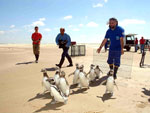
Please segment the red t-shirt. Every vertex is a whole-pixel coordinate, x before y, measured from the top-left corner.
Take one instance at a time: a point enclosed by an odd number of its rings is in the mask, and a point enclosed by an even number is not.
[[[33,44],[40,44],[40,41],[38,41],[40,39],[41,41],[42,35],[40,33],[34,33],[32,35]],[[36,42],[37,41],[37,42]]]
[[[135,44],[138,44],[138,40],[135,40]]]
[[[145,43],[145,39],[140,39],[140,44],[144,44]]]

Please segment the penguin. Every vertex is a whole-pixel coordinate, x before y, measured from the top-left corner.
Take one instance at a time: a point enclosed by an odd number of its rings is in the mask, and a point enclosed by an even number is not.
[[[58,85],[58,87],[63,94],[67,97],[69,96],[70,92],[70,88],[68,82],[65,77],[65,72],[63,71],[60,72],[60,77]]]
[[[97,65],[94,70],[94,71],[96,75],[96,79],[99,79],[100,77],[100,72],[102,72],[103,73],[99,66],[100,65]]]
[[[74,75],[73,80],[73,85],[75,85],[79,83],[79,64],[76,64],[76,70],[72,73],[67,76],[70,77],[72,75]]]
[[[110,73],[108,79],[107,77],[106,86],[106,90],[105,95],[107,93],[111,93],[111,95],[113,95],[114,85],[115,82],[113,76],[113,72],[114,74],[113,70],[110,70]]]
[[[84,67],[83,65],[80,66],[79,79],[79,83],[78,88],[79,86],[81,90],[82,87],[85,87],[89,89],[89,81],[88,77],[87,77],[85,72],[83,71]]]
[[[92,64],[91,63],[90,70],[87,74],[86,77],[89,73],[89,82],[93,82],[95,80],[96,76],[94,68],[94,65]]]
[[[51,96],[53,97],[51,103],[52,104],[54,104],[62,102],[65,104],[67,103],[68,98],[64,96],[62,92],[60,91],[56,85],[56,83],[54,79],[53,78],[51,79],[46,80],[51,84],[50,89],[51,87]]]
[[[60,71],[56,71],[55,76],[54,74],[54,79],[56,83],[56,86],[58,86],[60,77]]]
[[[42,86],[44,87],[44,90],[42,94],[44,94],[48,91],[49,92],[51,92],[50,88],[50,84],[47,80],[49,79],[49,77],[47,73],[46,69],[42,69],[41,72],[43,72]]]

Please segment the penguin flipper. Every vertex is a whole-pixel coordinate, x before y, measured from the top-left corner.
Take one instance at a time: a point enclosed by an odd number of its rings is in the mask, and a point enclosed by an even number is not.
[[[67,76],[69,77],[75,73],[74,71],[73,73],[71,73]]]

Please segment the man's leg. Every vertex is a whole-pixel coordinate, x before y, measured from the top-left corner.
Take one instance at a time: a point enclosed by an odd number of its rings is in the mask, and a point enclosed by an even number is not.
[[[35,53],[36,63],[38,63],[40,50],[40,45],[36,45],[35,48]]]
[[[69,63],[68,67],[73,66],[72,60],[68,53],[69,48],[65,48],[66,54],[66,58],[67,58]]]
[[[38,63],[39,55],[37,54],[35,55],[36,61],[36,63]]]
[[[113,74],[114,79],[117,79],[117,72],[120,65],[121,53],[120,51],[116,51],[115,55],[114,64],[114,76]]]
[[[141,54],[142,52],[142,45],[141,43],[140,48]]]
[[[114,52],[113,51],[109,51],[108,59],[107,62],[109,65],[110,70],[112,70],[113,69],[113,65],[114,53],[113,55]],[[109,76],[110,72],[109,74],[110,71],[108,73]]]
[[[57,65],[60,69],[61,67],[64,62],[66,54],[66,52],[65,48],[63,48],[63,52],[61,56],[61,59],[59,64],[56,64],[56,67]]]
[[[114,76],[113,74],[114,79],[117,79],[117,72],[119,67],[118,66],[114,66]]]
[[[135,52],[137,52],[137,45],[135,45]]]
[[[110,71],[111,70],[113,69],[113,64],[109,64]]]

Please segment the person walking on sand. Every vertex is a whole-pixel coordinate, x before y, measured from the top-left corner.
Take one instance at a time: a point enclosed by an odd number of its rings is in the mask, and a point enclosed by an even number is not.
[[[122,56],[124,53],[123,46],[124,48],[124,42],[123,38],[125,37],[124,33],[124,29],[122,27],[118,26],[118,20],[115,18],[110,18],[109,21],[109,28],[106,33],[105,37],[100,46],[97,50],[97,51],[99,54],[101,50],[103,46],[104,46],[108,39],[110,39],[110,43],[109,52],[107,63],[109,64],[110,70],[114,69],[114,73],[113,75],[114,79],[117,79],[117,71],[120,65],[121,54]],[[110,72],[109,70],[108,74]]]
[[[40,42],[42,38],[42,36],[38,31],[38,26],[35,26],[35,31],[32,35],[31,37],[33,42],[33,52],[35,56],[35,60],[36,58],[35,62],[38,63],[39,56],[40,52]]]
[[[71,39],[69,35],[65,33],[65,28],[60,28],[60,32],[57,36],[55,42],[56,40],[56,44],[60,47],[58,48],[62,48],[63,50],[63,51],[60,62],[58,62],[60,63],[55,65],[58,66],[60,69],[63,64],[66,56],[67,60],[68,58],[69,64],[67,67],[69,67],[73,66],[72,60],[68,53],[69,48],[71,44]]]
[[[137,52],[138,48],[138,40],[139,39],[135,38],[135,52]]]
[[[140,42],[140,47],[141,53],[144,52],[145,45],[145,41],[144,37],[141,37]]]

